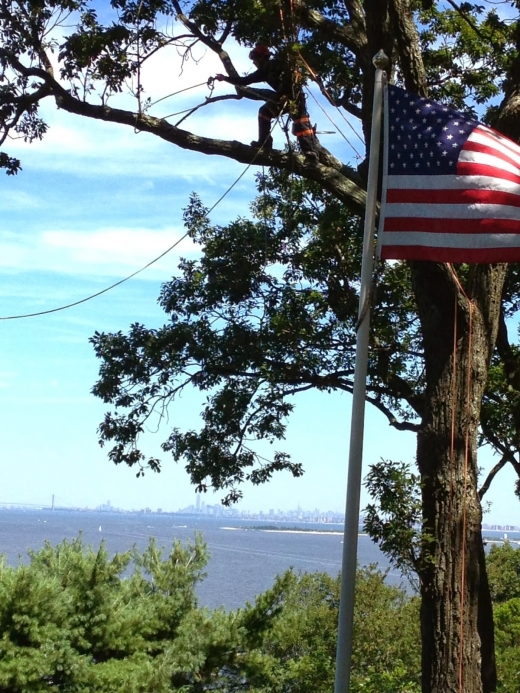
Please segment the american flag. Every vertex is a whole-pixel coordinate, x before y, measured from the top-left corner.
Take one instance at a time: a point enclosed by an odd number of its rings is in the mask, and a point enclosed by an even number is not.
[[[380,254],[383,259],[404,259],[462,263],[520,262],[520,147],[494,130],[453,109],[394,86],[387,86],[385,97],[385,157],[379,241]]]

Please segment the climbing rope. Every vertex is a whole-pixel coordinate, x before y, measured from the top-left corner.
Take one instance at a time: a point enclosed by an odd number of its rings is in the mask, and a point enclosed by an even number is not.
[[[463,528],[461,578],[460,643],[459,678],[459,693],[463,693],[464,655],[464,626],[465,606],[466,566],[466,547],[467,525],[467,496],[470,441],[469,434],[471,410],[472,363],[473,329],[473,302],[469,300],[469,308],[468,361],[466,383],[466,422],[465,443],[464,466]]]
[[[349,145],[355,153],[358,159],[362,160],[363,158],[352,143],[342,131],[339,127],[332,119],[318,101],[312,92],[307,88],[307,93],[311,96],[318,106],[323,112],[327,118],[338,131],[343,138]]]
[[[332,106],[336,108],[340,116],[363,144],[364,145],[365,143],[363,139],[355,129],[347,118],[346,118],[341,109],[328,91],[320,78],[300,53],[298,57],[302,62],[311,75],[313,79],[318,85],[322,93]]]
[[[213,81],[215,80],[211,77],[204,82],[188,87],[184,88],[172,93],[160,98],[153,102],[148,105],[149,108],[167,99],[182,93],[205,85],[209,87],[212,92],[213,90]]]

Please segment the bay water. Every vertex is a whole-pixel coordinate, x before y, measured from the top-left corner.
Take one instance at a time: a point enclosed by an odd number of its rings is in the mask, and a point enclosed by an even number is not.
[[[103,540],[109,553],[123,552],[135,546],[141,551],[146,548],[150,537],[154,537],[160,547],[169,548],[175,538],[184,541],[193,540],[196,533],[200,532],[207,543],[210,557],[206,570],[208,576],[196,587],[200,605],[212,608],[223,606],[228,609],[235,609],[253,601],[255,596],[272,586],[275,576],[292,567],[295,571],[308,572],[324,571],[335,577],[340,572],[343,540],[341,525],[318,525],[294,523],[275,525],[279,530],[297,529],[302,531],[270,531],[274,523],[263,525],[259,521],[225,517],[215,518],[199,515],[116,513],[86,511],[5,509],[0,511],[0,554],[4,554],[9,566],[28,561],[27,549],[39,549],[47,539],[53,546],[65,539],[72,540],[81,532],[84,543],[96,550]],[[359,535],[358,562],[363,566],[377,563],[382,570],[388,569],[388,561],[368,536]],[[400,574],[390,571],[387,580],[397,585],[403,581]]]

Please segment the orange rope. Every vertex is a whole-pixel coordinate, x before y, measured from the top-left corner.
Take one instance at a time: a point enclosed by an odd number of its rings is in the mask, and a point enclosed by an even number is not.
[[[298,56],[304,65],[311,75],[313,79],[318,85],[322,91],[322,92],[327,99],[333,106],[337,108],[337,104],[336,103],[323,84],[321,80],[315,72],[299,52]]]
[[[294,44],[296,41],[296,36],[294,19],[294,15],[293,0],[290,0],[290,5],[289,3],[290,11],[290,24],[291,38],[291,42]]]
[[[320,89],[322,93],[331,105],[335,107],[340,115],[348,126],[363,144],[365,144],[365,142],[342,112],[341,108],[336,103],[324,85],[320,77],[316,74],[308,63],[299,52],[298,56]],[[335,124],[315,98],[311,91],[309,92],[326,116],[333,124],[344,138],[346,139],[339,127]]]
[[[282,7],[280,7],[280,12],[279,10],[280,15],[282,30],[285,42],[287,40],[287,36],[285,27],[284,16]]]

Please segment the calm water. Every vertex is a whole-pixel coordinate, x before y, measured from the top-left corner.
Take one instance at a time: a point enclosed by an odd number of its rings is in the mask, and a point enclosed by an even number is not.
[[[339,572],[341,564],[342,535],[258,531],[243,529],[248,526],[247,521],[224,518],[217,519],[176,515],[150,515],[38,510],[0,510],[0,553],[5,555],[8,563],[14,565],[20,560],[27,560],[27,548],[39,549],[47,538],[54,546],[65,538],[72,539],[82,530],[84,542],[96,549],[103,539],[109,552],[123,552],[135,545],[142,551],[147,545],[149,537],[154,537],[161,546],[170,546],[173,539],[188,540],[198,531],[202,532],[211,556],[207,569],[208,576],[197,588],[200,604],[213,608],[222,605],[229,609],[240,607],[271,586],[276,575],[291,567],[298,571],[324,571],[334,576]],[[358,562],[364,566],[376,563],[383,569],[388,566],[387,560],[367,536],[359,536]],[[396,585],[403,581],[398,573],[390,573],[387,580]],[[249,526],[260,526],[259,521],[252,521]],[[342,530],[340,526],[328,526],[327,528]],[[323,524],[314,527],[323,530]],[[314,526],[306,524],[307,529]]]

